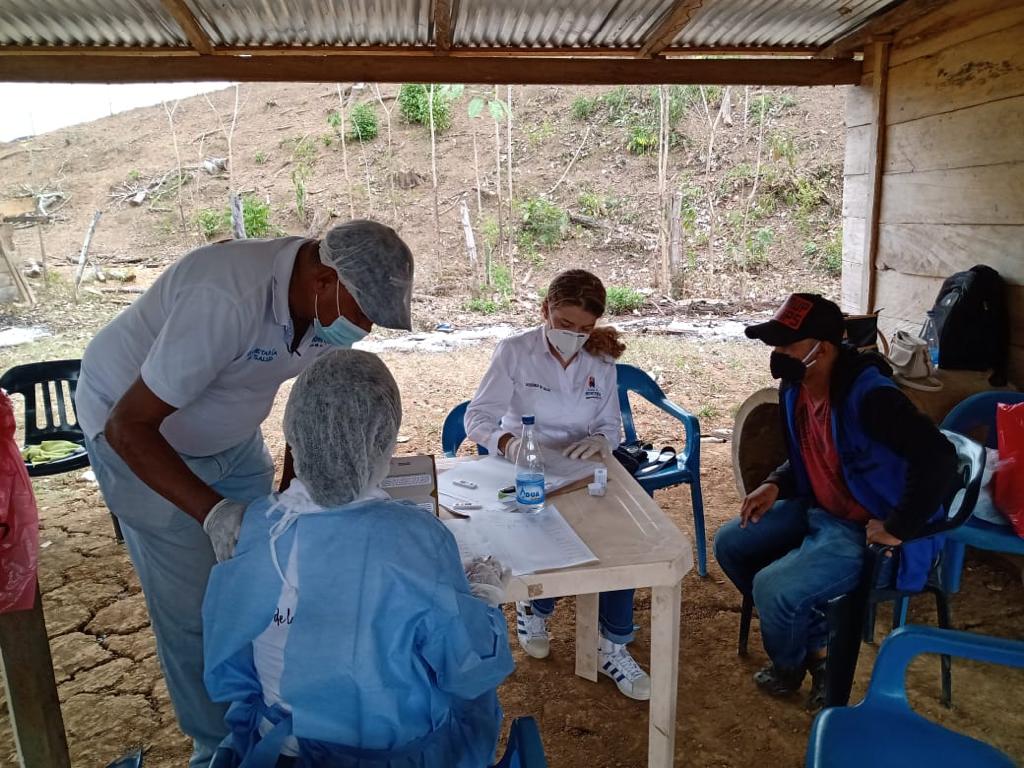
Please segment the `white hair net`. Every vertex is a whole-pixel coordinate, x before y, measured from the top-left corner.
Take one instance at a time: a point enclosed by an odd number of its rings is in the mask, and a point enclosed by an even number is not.
[[[379,358],[368,352],[348,349],[327,353],[307,368],[295,381],[284,414],[283,431],[292,451],[296,476],[306,487],[315,503],[327,507],[336,507],[353,501],[386,477],[401,421],[401,404],[398,386],[389,370]]]
[[[389,328],[411,330],[411,301],[414,265],[411,251],[394,230],[382,224],[368,220],[352,220],[331,228],[320,241],[319,253],[322,263],[334,269],[363,312],[374,324]]]

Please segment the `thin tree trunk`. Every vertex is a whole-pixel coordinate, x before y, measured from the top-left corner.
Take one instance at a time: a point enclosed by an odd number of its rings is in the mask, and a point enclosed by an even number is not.
[[[350,214],[350,219],[355,219],[355,214],[352,185],[347,160],[346,123],[346,118],[345,99],[339,82],[336,87],[339,99],[340,121],[340,135],[342,147],[343,161],[343,170],[346,181]]]
[[[172,108],[168,107],[167,102],[162,102],[168,119],[176,161],[177,179],[177,186],[176,195],[182,231],[183,235],[187,228],[186,218],[184,214],[182,199],[182,185],[183,185],[181,160],[174,121],[174,115],[181,101],[176,99]]]
[[[745,201],[742,234],[745,253],[744,264],[744,270],[746,270],[749,255],[749,211],[758,190],[762,163],[765,116],[765,108],[764,90],[762,87],[761,96],[761,110],[759,124],[758,140],[755,169],[755,173],[751,189]]]
[[[387,138],[387,149],[388,153],[387,164],[387,169],[389,184],[389,194],[392,213],[392,222],[397,228],[398,220],[398,216],[394,182],[394,161],[392,137],[391,108],[388,108],[383,98],[378,84],[374,83],[373,87],[378,100],[386,116]]]
[[[503,219],[504,215],[502,195],[501,150],[501,138],[500,134],[501,124],[500,120],[495,120],[495,127],[496,177],[497,210],[498,226],[498,239],[499,255],[503,252],[505,248],[504,236],[505,238]],[[496,84],[494,87],[494,95],[495,101],[500,101],[499,96],[499,88]]]
[[[709,132],[705,172],[705,187],[708,201],[709,215],[709,231],[708,248],[710,273],[714,275],[716,268],[716,261],[714,251],[715,213],[713,194],[711,188],[711,175],[715,138],[720,111],[712,118],[705,87],[700,85],[699,89],[705,114],[709,127]]]
[[[478,257],[473,230],[470,218],[468,206],[466,202],[465,195],[463,195],[460,201],[460,215],[465,237],[468,260],[471,269],[474,275],[478,280]]]
[[[42,225],[40,222],[36,228],[38,236],[40,251],[40,262],[41,270],[44,282],[44,287],[47,283],[48,276],[47,271],[47,257],[44,245],[42,230]]]
[[[244,207],[242,199],[237,192],[232,191],[229,195],[229,202],[231,213],[233,237],[237,240],[246,239],[247,235],[245,227],[244,216]]]
[[[509,227],[509,257],[511,266],[511,255],[513,251],[513,228],[512,223],[515,219],[513,180],[513,156],[512,133],[513,122],[512,113],[512,86],[508,84],[506,101],[507,113],[507,158],[506,162],[508,171],[508,195]]]
[[[668,123],[668,87],[660,84],[658,88],[659,100],[658,190],[659,210],[659,242],[660,260],[659,281],[660,287],[667,296],[671,294],[671,282],[668,235],[668,218],[670,213],[667,198]]]
[[[478,147],[476,126],[476,122],[472,120],[472,130],[473,150],[474,168],[476,183],[477,212],[478,220],[482,213],[482,203],[481,180],[479,168]]]
[[[438,255],[440,256],[442,248],[439,215],[438,184],[436,158],[436,138],[434,114],[434,102],[435,84],[430,84],[428,94],[428,106],[430,126],[432,179],[433,193],[433,214]],[[443,263],[443,259],[439,259],[439,272]]]
[[[721,120],[725,125],[729,126],[733,125],[731,90],[731,86],[726,86],[723,91],[722,100],[719,111],[719,116]]]

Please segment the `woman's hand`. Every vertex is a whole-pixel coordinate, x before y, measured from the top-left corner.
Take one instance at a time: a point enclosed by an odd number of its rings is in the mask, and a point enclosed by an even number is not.
[[[743,502],[740,514],[741,522],[740,527],[745,528],[748,523],[758,523],[762,517],[766,514],[778,499],[780,489],[773,483],[764,483],[746,496]]]

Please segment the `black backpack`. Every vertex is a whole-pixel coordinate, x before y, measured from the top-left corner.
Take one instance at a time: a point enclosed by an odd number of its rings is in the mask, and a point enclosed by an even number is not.
[[[956,273],[944,281],[933,308],[933,317],[938,340],[940,368],[981,371],[994,370],[989,382],[997,387],[1006,383],[1009,337],[1009,319],[1004,282],[997,271],[985,265],[977,265],[968,271]]]

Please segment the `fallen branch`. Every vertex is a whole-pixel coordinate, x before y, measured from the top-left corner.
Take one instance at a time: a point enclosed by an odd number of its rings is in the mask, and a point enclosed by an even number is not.
[[[96,211],[87,231],[79,257],[74,287],[74,292],[76,301],[79,295],[79,290],[82,280],[87,259],[88,252],[92,238],[103,211]]]
[[[570,221],[586,228],[596,230],[603,230],[608,228],[607,225],[592,217],[577,213],[569,212],[569,217]]]
[[[591,126],[588,125],[581,141],[576,151],[562,175],[551,189],[544,194],[551,195],[561,184],[567,176],[580,154],[590,134]]]

